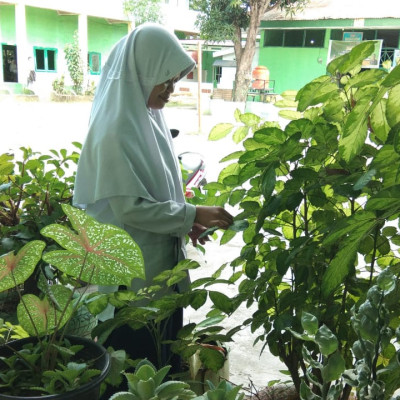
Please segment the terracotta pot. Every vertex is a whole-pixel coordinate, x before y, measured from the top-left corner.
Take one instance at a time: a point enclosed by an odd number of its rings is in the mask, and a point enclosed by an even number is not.
[[[252,72],[252,78],[255,80],[259,80],[268,81],[269,79],[269,71],[267,67],[263,66],[258,66],[254,68]]]

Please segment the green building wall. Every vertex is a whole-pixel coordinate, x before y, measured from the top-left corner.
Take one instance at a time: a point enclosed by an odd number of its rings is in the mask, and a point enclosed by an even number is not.
[[[262,21],[261,26],[261,33],[259,53],[259,64],[267,67],[270,72],[270,79],[275,81],[275,92],[279,94],[286,90],[298,90],[313,79],[326,74],[327,58],[328,54],[331,29],[356,30],[353,20],[327,20],[305,21]],[[325,38],[323,47],[316,48],[306,47],[292,47],[264,46],[264,41],[265,29],[326,29]],[[366,19],[364,27],[358,29],[398,29],[400,23],[400,19]]]
[[[32,56],[33,54],[33,47],[39,47],[56,48],[58,51],[58,57],[63,56],[63,50],[66,44],[72,42],[74,33],[78,25],[78,15],[58,15],[56,11],[31,7],[26,7],[26,28],[28,45],[31,45]]]
[[[15,10],[14,6],[4,5],[0,5],[0,42],[3,44],[15,45],[16,39],[15,40],[16,35],[15,18]]]
[[[57,50],[56,71],[36,71],[36,90],[46,86],[50,91],[52,82],[61,75],[68,76],[64,52],[65,46],[74,40],[74,35],[78,28],[79,15],[59,14],[54,10],[25,6],[26,34],[27,38],[26,43],[28,55],[35,59],[35,47]],[[108,57],[114,44],[128,33],[128,23],[110,23],[103,18],[89,17],[87,21],[88,31],[87,53],[100,53],[100,65],[104,64]],[[15,5],[0,5],[0,44],[5,45],[16,46]],[[19,83],[9,82],[0,82],[3,88],[15,93],[21,93],[25,81],[24,77],[18,76]],[[89,80],[96,82],[99,76],[99,72],[88,76]]]
[[[259,64],[267,67],[270,73],[269,80],[275,80],[275,93],[281,93],[286,90],[297,90],[313,79],[326,73],[326,64],[328,49],[327,44],[322,48],[281,47],[263,47],[260,44]],[[264,33],[262,33],[262,39],[261,44],[264,43],[263,39]]]
[[[101,59],[102,65],[106,61],[114,44],[116,43],[124,36],[128,33],[128,29],[126,24],[111,24],[102,18],[88,17],[88,51],[101,53]]]

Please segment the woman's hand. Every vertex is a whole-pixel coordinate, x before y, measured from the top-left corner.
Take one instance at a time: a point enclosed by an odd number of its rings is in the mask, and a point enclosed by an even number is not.
[[[210,240],[208,236],[203,237],[199,239],[199,236],[207,230],[207,228],[197,223],[194,223],[191,230],[188,234],[191,240],[194,247],[196,247],[198,242],[202,245],[203,245],[208,241]]]
[[[228,229],[231,224],[232,226],[233,220],[233,216],[224,209],[224,208],[216,206],[196,206],[196,212],[195,223],[199,224],[204,227],[209,228],[216,226],[222,229]]]

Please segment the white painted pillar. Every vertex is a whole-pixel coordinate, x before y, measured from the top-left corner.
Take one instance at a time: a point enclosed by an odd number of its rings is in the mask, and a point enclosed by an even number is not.
[[[79,46],[81,53],[81,57],[83,64],[83,71],[84,75],[83,86],[83,90],[85,90],[87,86],[88,80],[88,18],[86,14],[80,14],[78,18],[78,40]]]
[[[15,16],[16,36],[17,56],[18,78],[18,82],[26,86],[26,83],[29,71],[29,66],[28,57],[33,55],[28,50],[27,38],[26,27],[26,19],[25,4],[15,4]]]

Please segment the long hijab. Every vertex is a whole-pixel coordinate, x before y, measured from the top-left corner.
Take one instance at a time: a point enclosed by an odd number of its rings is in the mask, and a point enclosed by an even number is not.
[[[194,62],[181,46],[175,35],[161,26],[154,24],[146,24],[140,26],[119,41],[112,50],[103,70],[96,92],[91,113],[88,134],[79,160],[75,184],[74,204],[83,207],[114,196],[125,196],[138,197],[159,202],[171,200],[182,203],[184,199],[180,172],[176,156],[173,149],[172,139],[162,111],[148,109],[147,102],[152,89],[156,86],[178,75],[182,78],[194,68]]]

